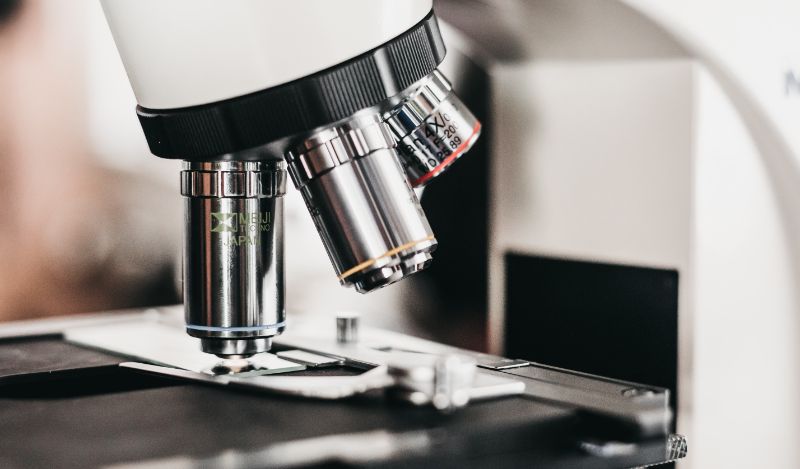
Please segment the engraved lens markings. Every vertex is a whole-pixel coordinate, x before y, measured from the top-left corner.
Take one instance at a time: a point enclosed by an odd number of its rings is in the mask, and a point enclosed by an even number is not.
[[[222,242],[226,246],[258,245],[260,242],[259,232],[266,232],[271,230],[272,214],[269,212],[254,212],[250,213],[240,212],[212,212],[210,232],[215,233],[229,233],[230,235]]]

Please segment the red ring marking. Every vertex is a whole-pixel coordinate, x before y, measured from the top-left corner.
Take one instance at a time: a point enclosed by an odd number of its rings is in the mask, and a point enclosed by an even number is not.
[[[476,122],[471,135],[451,154],[447,157],[438,165],[430,171],[412,182],[412,186],[417,187],[425,183],[434,177],[443,169],[449,165],[463,153],[467,148],[475,135],[477,135],[481,128],[481,122]]]

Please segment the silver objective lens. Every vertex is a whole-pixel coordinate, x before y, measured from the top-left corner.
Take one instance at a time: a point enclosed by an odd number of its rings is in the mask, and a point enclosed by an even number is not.
[[[481,124],[454,93],[448,80],[437,70],[414,85],[404,99],[385,115],[385,120],[398,142],[397,146],[404,168],[413,187],[423,186],[431,180],[442,173],[462,155],[470,149],[479,136],[481,128]]]
[[[432,259],[430,253],[436,248],[436,241],[416,196],[408,183],[394,149],[394,140],[377,114],[366,117],[354,118],[346,123],[315,132],[286,154],[290,175],[301,192],[341,283],[363,293],[382,287],[427,267]]]
[[[285,327],[283,253],[283,199],[286,175],[284,162],[232,162],[185,163],[181,176],[181,192],[185,199],[184,294],[187,333],[201,339],[202,351],[225,357],[245,357],[269,350],[272,336],[281,333]]]

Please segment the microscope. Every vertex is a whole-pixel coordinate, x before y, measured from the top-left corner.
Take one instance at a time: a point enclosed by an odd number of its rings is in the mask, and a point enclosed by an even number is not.
[[[282,2],[266,1],[204,2],[182,1],[103,1],[103,7],[139,104],[136,111],[153,155],[184,161],[179,187],[185,199],[183,275],[186,332],[199,339],[204,352],[228,358],[242,358],[271,349],[271,339],[286,328],[284,300],[283,205],[287,172],[302,195],[341,285],[366,293],[391,284],[427,267],[438,244],[414,191],[446,171],[477,140],[481,125],[454,93],[446,77],[436,69],[446,52],[430,0],[371,0]]]
[[[482,125],[459,98],[440,69],[446,48],[430,0],[224,0],[100,0],[138,102],[137,114],[152,154],[183,161],[179,188],[184,199],[183,318],[167,307],[4,325],[0,330],[0,405],[14,398],[0,441],[14,451],[0,457],[4,467],[217,467],[221,468],[402,467],[639,467],[680,459],[687,454],[686,438],[673,433],[668,389],[568,370],[526,360],[466,350],[378,328],[358,327],[353,317],[339,315],[335,330],[297,316],[287,325],[284,300],[283,203],[288,178],[301,193],[341,285],[367,294],[429,267],[437,243],[417,195],[474,145]]]

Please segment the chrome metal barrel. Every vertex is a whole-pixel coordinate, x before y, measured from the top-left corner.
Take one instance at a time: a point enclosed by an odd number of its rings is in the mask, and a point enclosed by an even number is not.
[[[185,197],[184,296],[187,333],[200,338],[203,351],[225,357],[250,355],[269,350],[272,336],[281,333],[285,325],[283,253],[283,199],[286,175],[284,162],[231,162],[185,163],[181,176],[181,193]]]
[[[290,175],[301,192],[341,283],[363,293],[385,286],[426,267],[432,259],[430,253],[436,248],[436,241],[415,194],[409,185],[396,154],[393,138],[376,114],[352,119],[345,123],[318,131],[307,137],[286,154]]]
[[[423,186],[449,168],[457,159],[471,148],[480,135],[481,127],[480,123],[453,91],[450,82],[437,70],[412,86],[401,101],[385,114],[385,120],[397,140],[398,152],[412,186],[417,187]]]

